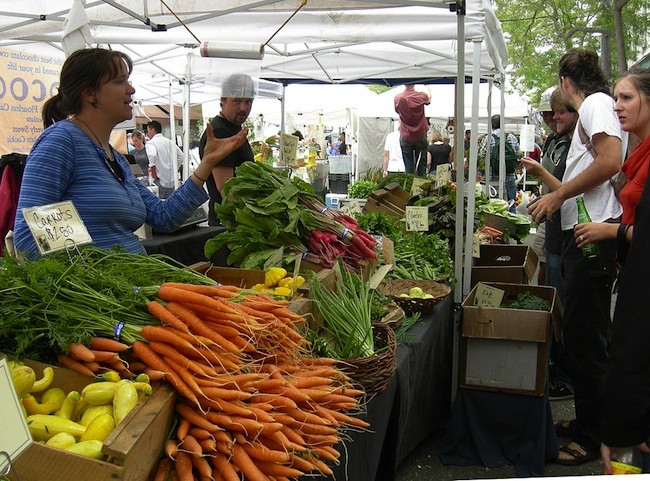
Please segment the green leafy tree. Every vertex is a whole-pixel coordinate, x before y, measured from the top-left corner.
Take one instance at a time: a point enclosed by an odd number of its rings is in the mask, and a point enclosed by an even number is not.
[[[648,46],[648,36],[650,0],[523,0],[515,2],[503,0],[495,0],[495,10],[507,37],[509,57],[514,90],[530,95],[533,105],[537,102],[542,92],[549,87],[557,84],[557,63],[562,54],[571,47],[589,48],[599,52],[605,73],[614,78],[627,69],[628,59],[637,59]]]

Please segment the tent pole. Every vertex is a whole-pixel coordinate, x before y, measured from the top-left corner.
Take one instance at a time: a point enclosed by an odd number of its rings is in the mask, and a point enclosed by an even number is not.
[[[464,264],[463,295],[466,296],[469,292],[471,285],[471,273],[473,257],[470,253],[473,253],[474,234],[475,190],[477,175],[477,162],[476,141],[474,140],[471,145],[469,163],[467,208],[465,248]],[[480,69],[481,49],[482,39],[473,39],[473,59],[472,82],[473,89],[472,96],[472,116],[471,120],[472,130],[472,139],[475,139],[478,129],[478,118],[480,95]]]
[[[191,70],[192,52],[188,52],[187,55],[186,69],[184,85],[183,117],[183,165],[181,181],[186,181],[189,177],[189,167],[190,129],[191,125],[190,120],[190,104],[191,82]]]
[[[462,272],[463,264],[463,226],[465,181],[464,176],[464,142],[456,141],[454,146],[455,150],[456,185],[456,202],[455,217],[456,221],[455,228],[454,263],[456,283],[454,290],[454,302],[459,305],[462,300],[463,288],[462,290],[463,280]],[[451,4],[449,8],[457,13],[457,63],[456,96],[455,129],[456,139],[458,139],[458,128],[464,129],[465,122],[464,115],[465,61],[465,0],[457,0],[457,4]],[[452,358],[451,398],[452,404],[455,399],[458,386],[459,352],[460,340],[459,336],[460,328],[460,317],[454,315]]]
[[[174,146],[176,146],[175,112],[174,107],[173,95],[172,82],[172,76],[168,74],[168,85],[169,89],[168,93],[169,97],[169,111],[170,133],[170,138],[172,141]],[[178,164],[177,157],[173,151],[172,154],[172,168],[173,188],[176,189],[177,187],[177,183],[176,178],[178,170]]]
[[[494,83],[491,78],[488,82],[488,93],[486,114],[487,134],[485,138],[485,142],[488,142],[491,137],[491,127],[492,95]],[[485,159],[486,187],[487,198],[490,199],[491,186],[494,180],[492,176],[490,161],[490,151],[489,144],[486,144],[485,153],[484,151]]]
[[[454,299],[456,303],[462,302],[462,290],[463,278],[462,271],[463,265],[462,261],[463,255],[463,225],[465,187],[464,170],[464,151],[462,142],[455,142],[456,196],[456,210],[455,215],[456,221],[455,244],[455,272],[456,284],[454,294]],[[457,67],[456,90],[456,106],[455,119],[456,129],[460,126],[464,126],[464,91],[465,69],[465,46],[464,42],[465,30],[465,2],[461,0],[449,7],[455,7],[457,16]]]
[[[507,136],[505,130],[505,77],[502,73],[501,77],[500,102],[500,123],[499,127],[500,131],[499,167],[499,173],[500,171],[499,180],[499,195],[501,199],[505,199],[505,179],[506,175],[505,168],[505,144]]]
[[[281,108],[280,129],[281,133],[285,133],[285,106],[286,88],[286,84],[283,84],[282,89]],[[281,165],[284,165],[283,150],[280,143],[279,150],[279,160]]]

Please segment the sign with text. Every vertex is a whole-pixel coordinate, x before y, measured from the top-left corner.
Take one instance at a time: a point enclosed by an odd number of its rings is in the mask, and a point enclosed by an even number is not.
[[[281,145],[282,161],[287,165],[295,163],[297,155],[298,137],[290,134],[282,133],[281,136]]]
[[[444,186],[451,181],[451,164],[447,163],[436,166],[436,189]]]
[[[54,204],[23,209],[22,212],[39,249],[41,255],[92,242],[91,238],[83,222],[71,201],[65,201]]]
[[[500,307],[505,291],[479,282],[476,287],[476,292],[474,300],[474,305],[480,307],[493,307],[497,308]]]
[[[9,456],[9,460],[4,457],[0,457],[0,473],[8,473],[10,460],[14,460],[33,442],[21,409],[22,405],[15,391],[6,357],[0,360],[0,392],[4,393],[0,397],[0,452],[6,452]]]
[[[406,231],[428,231],[429,227],[428,210],[428,206],[406,206]]]
[[[412,197],[420,194],[423,193],[422,186],[423,185],[431,182],[431,180],[429,179],[415,177],[414,176],[410,194]]]
[[[38,54],[23,52],[6,48],[0,48],[0,126],[0,154],[13,153],[28,153],[43,129],[42,116],[42,107],[46,100],[57,94],[59,82],[59,71],[64,60],[63,53],[60,59]]]
[[[358,199],[351,199],[350,201],[345,203],[339,210],[344,213],[353,217],[358,214],[362,214],[362,208],[360,204]]]
[[[526,124],[521,126],[520,135],[519,145],[522,152],[530,153],[534,151],[535,143],[535,125],[531,124]]]

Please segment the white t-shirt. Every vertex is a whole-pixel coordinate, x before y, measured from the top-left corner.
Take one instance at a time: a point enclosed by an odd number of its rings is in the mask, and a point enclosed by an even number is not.
[[[389,159],[387,168],[388,172],[405,172],[405,170],[400,143],[400,138],[399,131],[395,131],[388,134],[385,141],[384,150],[385,151],[389,152]]]
[[[602,133],[621,139],[622,135],[620,123],[614,111],[614,101],[610,96],[603,93],[595,93],[586,97],[579,110],[579,121],[575,128],[566,162],[566,169],[561,183],[567,183],[585,170],[595,160],[580,139],[579,128],[580,123],[590,140],[595,134]],[[583,194],[585,206],[593,222],[602,222],[612,218],[616,218],[622,214],[622,208],[608,179],[601,184]],[[568,230],[573,228],[577,222],[577,204],[574,196],[563,203],[561,209],[562,230]]]
[[[162,187],[169,188],[174,188],[175,186],[172,155],[176,154],[177,158],[177,165],[182,165],[183,159],[182,151],[169,139],[165,137],[159,132],[147,142],[146,146],[153,151],[153,157],[149,149],[147,152],[150,161],[150,165],[156,166],[156,172]]]

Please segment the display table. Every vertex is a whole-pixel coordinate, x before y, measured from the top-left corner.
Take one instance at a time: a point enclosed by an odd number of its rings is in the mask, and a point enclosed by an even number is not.
[[[460,388],[454,403],[447,433],[443,444],[444,448],[440,455],[443,464],[460,465],[483,465],[487,467],[497,467],[505,465],[514,465],[518,476],[525,477],[538,477],[544,475],[544,466],[547,460],[555,458],[559,452],[548,395],[539,397],[497,392],[491,392]]]
[[[336,481],[392,481],[397,467],[418,444],[445,424],[450,413],[453,331],[453,296],[448,295],[408,333],[409,341],[398,345],[396,374],[386,390],[370,399],[366,406],[366,414],[360,417],[371,423],[371,432],[348,432],[349,440],[337,447],[341,455],[339,466],[332,467]]]
[[[212,227],[206,226],[190,226],[182,229],[174,233],[166,234],[155,233],[151,239],[141,241],[148,254],[163,254],[168,256],[186,266],[199,262],[207,260],[204,254],[204,246],[207,240],[211,239],[217,234],[223,231],[225,227],[219,226]]]

